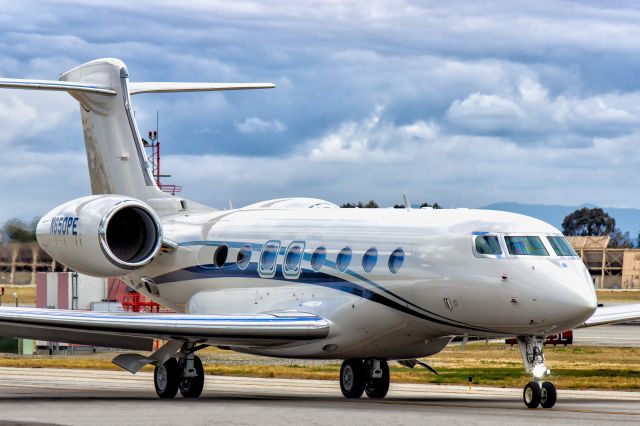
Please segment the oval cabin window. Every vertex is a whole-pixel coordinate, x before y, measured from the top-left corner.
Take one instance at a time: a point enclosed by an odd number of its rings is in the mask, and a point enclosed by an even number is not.
[[[351,262],[352,256],[352,250],[348,247],[344,247],[339,253],[337,257],[336,263],[336,267],[339,271],[344,272],[347,270]]]
[[[394,274],[398,273],[402,267],[404,262],[404,252],[402,248],[398,248],[390,255],[388,265],[390,271]]]
[[[325,263],[326,259],[326,249],[323,247],[318,247],[314,252],[312,255],[311,260],[311,265],[312,269],[316,272],[319,272],[322,267]]]
[[[376,248],[370,248],[364,255],[362,261],[362,267],[365,272],[370,273],[374,268],[377,262],[378,256],[378,252]]]

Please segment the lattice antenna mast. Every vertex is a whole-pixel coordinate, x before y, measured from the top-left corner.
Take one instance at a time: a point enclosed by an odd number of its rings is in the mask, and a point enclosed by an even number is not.
[[[182,186],[171,184],[164,184],[161,182],[161,178],[168,178],[172,175],[164,174],[166,175],[161,174],[161,155],[159,137],[159,111],[156,112],[156,129],[148,131],[148,141],[143,138],[143,146],[151,151],[151,152],[147,159],[152,164],[152,173],[158,187],[164,192],[174,195],[177,193],[182,191]]]

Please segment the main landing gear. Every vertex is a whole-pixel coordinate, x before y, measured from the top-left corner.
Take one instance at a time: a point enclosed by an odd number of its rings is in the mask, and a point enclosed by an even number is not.
[[[154,372],[154,382],[157,395],[161,398],[174,398],[179,389],[182,396],[186,398],[197,398],[201,395],[204,384],[204,371],[202,363],[199,357],[195,355],[193,345],[187,344],[178,354],[178,358],[170,358],[161,365],[156,365]]]
[[[369,359],[348,359],[343,362],[340,374],[340,385],[343,395],[347,398],[360,398],[364,391],[370,399],[380,399],[385,397],[388,391],[390,382],[390,376],[388,364],[385,360]]]
[[[544,361],[543,346],[544,336],[521,336],[517,338],[526,372],[533,374],[533,380],[524,387],[523,398],[525,405],[529,408],[536,408],[540,405],[544,408],[551,408],[555,405],[557,398],[556,387],[551,383],[542,379],[550,375],[550,370],[545,366]]]

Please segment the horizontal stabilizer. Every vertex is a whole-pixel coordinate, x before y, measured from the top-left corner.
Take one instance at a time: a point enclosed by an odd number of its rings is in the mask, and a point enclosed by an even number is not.
[[[174,82],[129,82],[129,94],[152,93],[190,92],[209,91],[241,90],[254,89],[262,89],[275,88],[275,84],[269,83],[196,83]]]
[[[194,83],[172,82],[128,82],[129,94],[152,93],[190,92],[262,89],[275,88],[275,84],[269,83]],[[0,78],[0,88],[54,91],[79,92],[114,96],[117,92],[110,87],[101,85],[76,82],[52,80],[42,80],[20,79]]]
[[[81,92],[113,96],[116,95],[116,91],[111,88],[106,86],[83,83],[52,80],[11,79],[7,78],[0,78],[0,88],[36,90],[54,91]]]

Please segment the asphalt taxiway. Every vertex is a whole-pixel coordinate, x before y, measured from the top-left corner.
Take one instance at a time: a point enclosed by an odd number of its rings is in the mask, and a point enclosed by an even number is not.
[[[640,324],[634,323],[632,324],[620,324],[604,326],[584,328],[577,329],[573,331],[573,341],[574,345],[589,345],[598,346],[621,347],[640,347]]]
[[[529,410],[523,407],[520,389],[505,389],[440,385],[412,384],[393,384],[387,398],[380,401],[370,400],[365,397],[357,401],[343,399],[336,381],[266,379],[208,376],[202,398],[187,401],[179,396],[172,400],[158,400],[153,389],[152,373],[131,374],[117,371],[0,368],[0,424],[93,424],[151,424],[155,425],[220,424],[246,425],[293,424],[317,425],[334,424],[363,425],[384,424],[575,424],[640,423],[640,392],[560,391],[558,404],[552,409]]]

